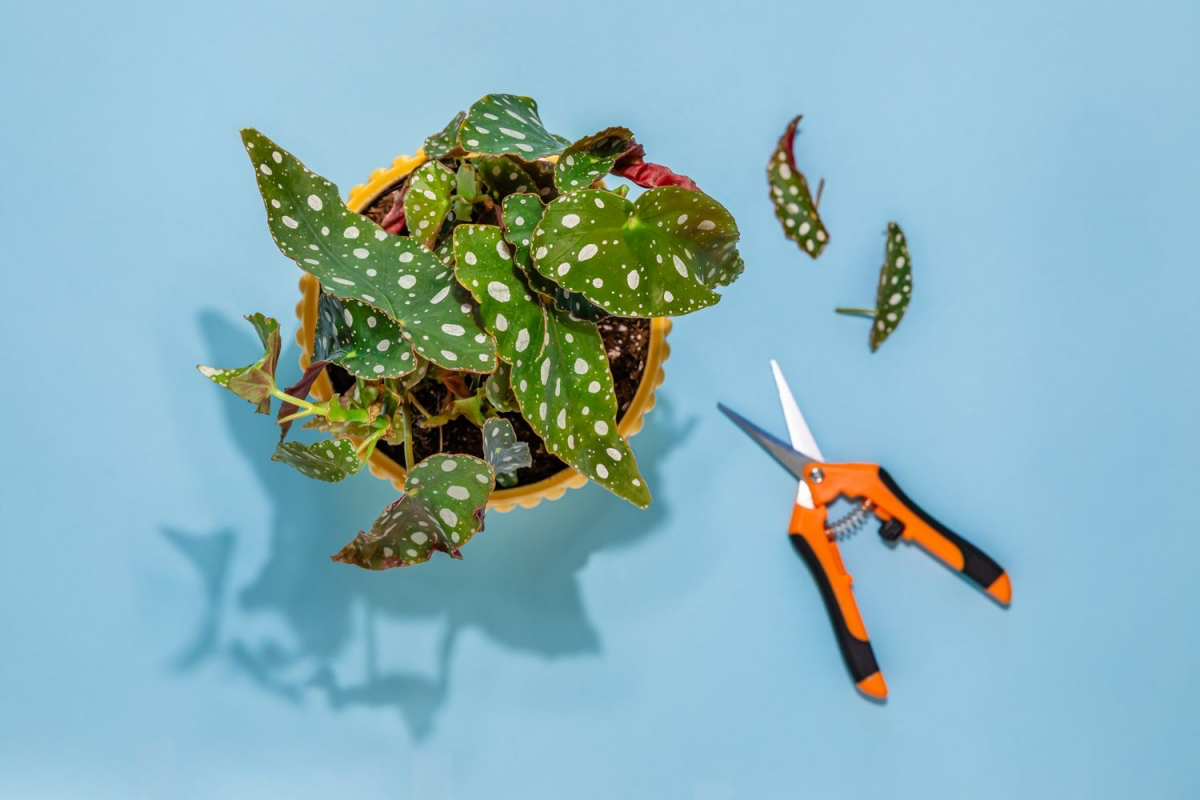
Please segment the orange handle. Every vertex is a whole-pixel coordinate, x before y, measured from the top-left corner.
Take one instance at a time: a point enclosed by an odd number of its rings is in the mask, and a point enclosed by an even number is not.
[[[822,505],[812,510],[796,504],[789,527],[790,539],[797,552],[808,566],[822,594],[844,660],[858,689],[871,697],[884,698],[887,693],[886,685],[877,665],[862,618],[852,592],[852,577],[846,571],[835,543],[829,539],[825,531],[826,512]]]
[[[915,542],[949,566],[977,584],[998,602],[1008,604],[1011,600],[1011,582],[1006,572],[984,552],[931,517],[910,499],[883,468],[872,464],[811,464],[805,470],[805,478],[817,503],[824,506],[840,496],[867,498],[874,503],[876,515],[885,522],[884,533],[886,538],[902,537]],[[902,529],[898,534],[887,535],[887,530],[897,528],[888,520],[895,520]]]

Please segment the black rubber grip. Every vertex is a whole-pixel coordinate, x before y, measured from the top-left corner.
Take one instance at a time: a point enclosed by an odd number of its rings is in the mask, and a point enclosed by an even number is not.
[[[849,630],[838,603],[830,580],[808,542],[802,536],[793,534],[788,536],[799,555],[803,558],[819,588],[831,620],[836,639],[847,667],[855,683],[859,682],[879,671],[870,643],[854,636]]]
[[[940,523],[924,511],[903,492],[886,470],[879,467],[879,478],[891,493],[929,526],[955,545],[963,555],[962,573],[986,591],[1005,571],[985,553]]]

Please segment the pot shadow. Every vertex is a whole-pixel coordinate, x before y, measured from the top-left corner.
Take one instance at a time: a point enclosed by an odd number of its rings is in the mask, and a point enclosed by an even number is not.
[[[231,439],[246,458],[272,506],[266,556],[258,576],[240,585],[231,585],[238,540],[257,545],[257,534],[239,534],[231,529],[201,534],[163,526],[163,538],[193,566],[203,586],[204,610],[190,643],[174,658],[172,669],[183,674],[218,659],[270,694],[298,703],[313,694],[324,696],[333,709],[360,707],[396,710],[415,740],[427,738],[448,698],[456,644],[462,634],[472,630],[512,650],[549,659],[600,654],[603,641],[588,616],[580,590],[579,575],[594,552],[638,544],[663,524],[670,511],[661,500],[642,511],[595,486],[568,492],[561,500],[530,510],[488,514],[485,528],[465,549],[463,562],[441,557],[415,567],[375,573],[332,562],[328,558],[396,496],[388,484],[363,476],[335,485],[318,484],[269,459],[278,435],[274,425],[231,394],[221,393]],[[679,420],[663,397],[635,442],[643,473],[652,488],[662,483],[663,460],[695,429],[695,419]],[[207,364],[238,364],[250,359],[258,346],[248,328],[207,311],[198,320],[209,349]],[[281,359],[283,380],[291,375],[298,352],[293,344]],[[404,632],[421,626],[435,628],[435,640]],[[218,498],[227,476],[213,473],[213,491]]]

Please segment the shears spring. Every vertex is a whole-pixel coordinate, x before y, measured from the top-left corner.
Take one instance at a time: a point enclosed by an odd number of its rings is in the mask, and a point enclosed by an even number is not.
[[[825,532],[830,541],[845,541],[858,532],[867,522],[871,516],[874,508],[874,503],[869,499],[864,498],[855,508],[842,517],[832,523],[825,526]]]

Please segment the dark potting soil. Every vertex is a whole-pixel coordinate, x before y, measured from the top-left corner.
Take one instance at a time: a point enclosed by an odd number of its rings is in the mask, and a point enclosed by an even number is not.
[[[617,420],[621,421],[631,404],[644,373],[650,340],[650,320],[607,317],[597,323],[609,359],[618,406]],[[414,456],[418,461],[440,452],[467,454],[483,458],[482,431],[466,418],[460,417],[434,429],[414,425]],[[532,484],[562,471],[567,465],[545,449],[545,445],[518,412],[502,414],[511,421],[518,439],[529,444],[533,465],[517,472],[518,486]],[[450,398],[450,391],[440,383],[426,379],[416,390],[416,399],[432,413],[437,413]],[[400,198],[401,190],[396,188],[382,194],[363,214],[379,224]],[[354,384],[353,378],[339,367],[331,366],[328,371],[335,389],[342,393]],[[380,444],[378,448],[399,464],[404,464],[403,446]]]
[[[610,363],[618,406],[617,420],[621,420],[631,405],[645,370],[650,340],[650,320],[607,317],[597,323]],[[414,424],[414,456],[418,461],[440,452],[457,453],[483,457],[481,429],[463,416],[435,428],[424,428]],[[552,476],[568,466],[547,450],[543,442],[519,413],[511,412],[501,415],[511,421],[518,439],[529,444],[533,464],[517,473],[518,485],[528,485]],[[443,384],[427,379],[417,388],[416,399],[433,413],[449,401],[451,393]],[[337,392],[343,392],[353,386],[354,379],[340,367],[330,366],[327,371]],[[403,447],[381,443],[378,448],[399,464],[404,463]]]

